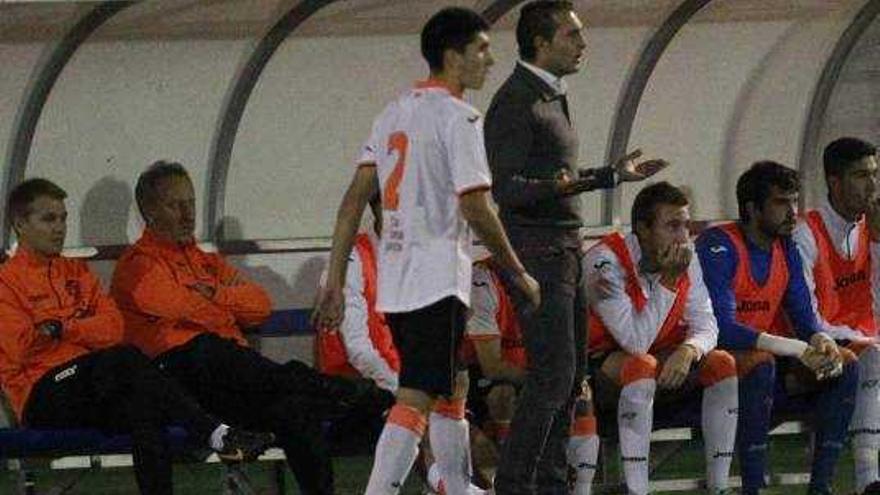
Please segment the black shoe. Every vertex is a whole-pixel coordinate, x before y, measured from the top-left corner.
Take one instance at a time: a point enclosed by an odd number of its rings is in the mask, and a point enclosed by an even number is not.
[[[249,462],[254,460],[267,449],[270,445],[274,443],[275,437],[273,433],[261,433],[251,432],[235,428],[230,428],[222,438],[224,444],[223,449],[217,452],[218,456],[222,462],[230,463]]]
[[[359,390],[353,381],[339,376],[333,376],[322,373],[307,365],[296,360],[291,360],[283,366],[288,376],[289,383],[296,386],[294,393],[320,398],[335,402],[346,402],[354,395],[358,395]]]
[[[876,481],[871,483],[867,486],[865,488],[861,493],[861,495],[876,495],[880,494],[880,481]]]

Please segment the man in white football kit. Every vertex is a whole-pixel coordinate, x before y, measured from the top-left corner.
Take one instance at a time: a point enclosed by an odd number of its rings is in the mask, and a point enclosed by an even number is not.
[[[628,495],[647,495],[649,488],[649,455],[655,394],[660,405],[675,411],[674,419],[679,420],[687,403],[702,397],[700,420],[705,447],[707,486],[712,494],[726,492],[737,427],[738,387],[736,364],[732,354],[716,349],[718,326],[698,261],[693,255],[688,239],[688,200],[682,191],[665,181],[643,188],[636,197],[632,209],[632,233],[626,236],[616,233],[609,234],[587,252],[584,261],[590,309],[589,350],[598,367],[596,395],[599,408],[617,411],[620,447]],[[656,394],[658,386],[664,393]]]
[[[464,331],[471,280],[471,227],[510,275],[513,284],[536,306],[541,301],[537,282],[527,274],[513,250],[489,201],[490,178],[483,141],[481,113],[460,99],[465,89],[480,89],[493,60],[489,49],[488,23],[472,10],[448,7],[432,17],[421,31],[421,50],[430,67],[432,76],[388,105],[374,123],[354,177],[342,201],[337,218],[326,286],[319,293],[314,321],[321,327],[337,327],[342,319],[346,265],[360,218],[370,196],[380,188],[383,208],[383,232],[378,257],[378,310],[385,313],[402,360],[396,404],[391,410],[376,449],[374,464],[366,494],[397,494],[414,462],[430,414],[430,439],[447,495],[467,494],[469,477],[467,422],[463,419],[468,375],[458,372],[457,350]]]

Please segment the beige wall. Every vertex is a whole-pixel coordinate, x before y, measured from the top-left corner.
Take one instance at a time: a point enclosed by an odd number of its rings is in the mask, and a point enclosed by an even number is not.
[[[27,175],[45,175],[58,181],[72,194],[69,245],[120,243],[135,237],[140,227],[131,198],[132,181],[147,164],[162,157],[186,163],[195,179],[200,211],[205,201],[208,159],[223,103],[237,71],[254,46],[254,39],[102,40],[87,42],[74,56],[54,88],[38,126]],[[732,189],[737,174],[755,159],[771,158],[793,165],[797,161],[807,109],[820,71],[838,36],[851,19],[852,10],[843,9],[821,19],[735,22],[695,22],[685,27],[664,55],[650,81],[634,125],[630,148],[641,147],[647,155],[668,157],[675,166],[660,177],[691,188],[698,218],[728,217],[735,213]],[[244,114],[232,157],[227,191],[226,214],[234,219],[231,238],[276,238],[329,236],[336,207],[351,174],[351,164],[374,116],[391,97],[425,73],[414,34],[293,38],[286,41],[267,65]],[[601,165],[624,80],[654,27],[645,25],[589,29],[589,56],[584,72],[569,78],[573,113],[581,139],[582,164],[589,166]],[[49,44],[0,42],[0,154],[8,156],[15,117],[34,69]],[[472,95],[473,104],[484,110],[492,93],[509,72],[515,59],[514,37],[509,30],[493,34],[497,64],[485,91]],[[591,224],[600,223],[601,194],[589,194],[584,213]],[[846,84],[862,87],[863,102],[876,101],[877,81],[863,78]],[[854,132],[877,115],[875,106],[856,119],[836,118]],[[638,188],[626,187],[623,196],[624,213]]]

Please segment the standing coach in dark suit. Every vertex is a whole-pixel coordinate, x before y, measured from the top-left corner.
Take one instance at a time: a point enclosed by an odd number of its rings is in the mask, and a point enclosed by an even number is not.
[[[586,371],[586,304],[580,272],[580,192],[613,187],[619,182],[641,180],[663,168],[666,162],[656,160],[635,164],[640,152],[632,153],[613,166],[593,169],[578,169],[578,137],[571,121],[563,76],[578,72],[586,46],[583,27],[570,1],[533,1],[522,8],[516,34],[521,60],[494,97],[486,116],[485,138],[493,182],[493,194],[512,244],[530,273],[540,282],[543,298],[539,310],[519,313],[530,367],[505,446],[496,479],[496,492],[500,495],[523,494],[567,494],[565,446],[568,438],[573,400]]]

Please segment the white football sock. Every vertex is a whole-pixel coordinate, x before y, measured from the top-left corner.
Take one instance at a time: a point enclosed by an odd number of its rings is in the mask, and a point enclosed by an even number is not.
[[[878,449],[880,449],[880,350],[874,346],[870,346],[862,351],[859,356],[859,387],[857,391],[855,407],[850,424],[850,431],[852,438],[855,473],[855,487],[858,492],[862,492],[872,482],[880,480],[880,472],[878,472]]]
[[[618,408],[618,423],[621,454],[625,479],[629,493],[633,495],[646,495],[648,491],[648,482],[650,439],[653,417],[653,400],[656,387],[656,380],[643,378],[634,381],[624,386],[621,391]]]
[[[723,490],[728,488],[728,478],[734,450],[738,415],[738,379],[734,376],[720,381],[704,389],[702,403],[702,429],[705,447],[707,486],[710,490]]]
[[[411,407],[400,404],[396,404],[391,411],[376,446],[373,466],[365,495],[397,495],[405,480],[418,454],[418,446],[424,433],[426,425],[426,419],[419,411]]]
[[[571,495],[590,495],[592,483],[595,475],[598,456],[599,438],[596,433],[596,420],[594,416],[576,418],[572,434],[567,449],[567,457],[569,464],[576,470],[576,480]]]
[[[436,402],[434,410],[430,415],[428,425],[431,446],[447,495],[466,495],[470,482],[471,464],[469,442],[469,428],[464,416],[465,411],[464,400],[455,400],[449,401],[441,399]]]

